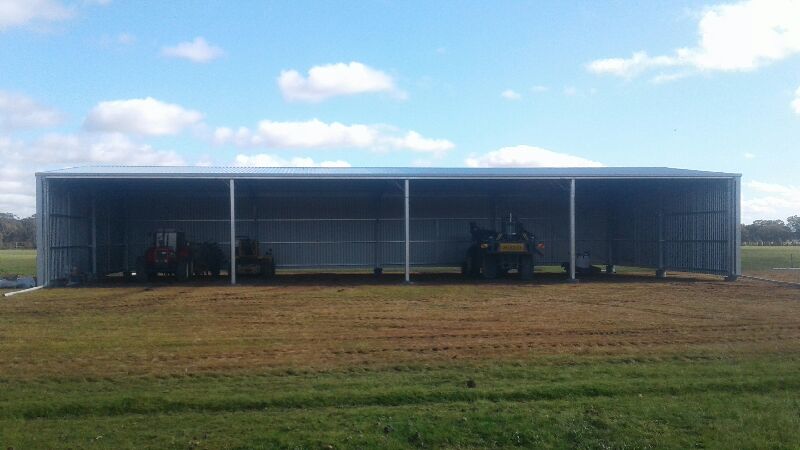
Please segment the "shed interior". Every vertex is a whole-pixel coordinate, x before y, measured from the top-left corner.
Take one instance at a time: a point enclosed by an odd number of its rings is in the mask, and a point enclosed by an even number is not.
[[[65,277],[74,268],[98,278],[135,269],[136,259],[149,246],[151,232],[162,227],[184,231],[189,241],[218,243],[230,260],[230,187],[228,179],[205,178],[55,178],[45,178],[42,189],[43,245],[44,278],[49,281]],[[618,179],[586,179],[575,180],[575,237],[577,254],[589,253],[592,264],[633,266],[665,270],[698,272],[731,276],[738,274],[736,206],[739,198],[732,178]],[[235,180],[235,235],[257,239],[263,249],[272,249],[278,269],[350,267],[370,269],[405,265],[404,179],[270,179],[244,178]],[[570,179],[442,179],[409,179],[409,265],[459,268],[470,243],[469,222],[496,229],[501,218],[514,215],[545,244],[544,257],[537,257],[535,265],[558,265],[570,259]]]

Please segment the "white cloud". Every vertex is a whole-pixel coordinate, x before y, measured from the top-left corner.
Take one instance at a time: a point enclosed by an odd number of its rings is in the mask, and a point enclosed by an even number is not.
[[[73,13],[70,8],[63,5],[60,1],[54,0],[0,0],[0,31],[15,27],[23,26],[31,23],[63,21],[72,17]]]
[[[749,190],[743,195],[742,206],[742,212],[743,220],[747,223],[757,219],[784,219],[792,215],[800,214],[800,186],[786,185],[756,181],[750,181],[744,185]]]
[[[150,97],[142,99],[134,99],[99,102],[89,113],[84,123],[84,127],[89,130],[96,131],[116,132],[155,136],[174,135],[179,133],[189,126],[198,124],[203,118],[202,114],[196,111],[186,109],[178,105],[163,102]]]
[[[465,160],[466,166],[471,167],[594,167],[602,167],[601,163],[565,153],[560,153],[538,147],[522,145],[511,147],[506,147],[477,156],[471,156]]]
[[[508,100],[517,100],[521,99],[522,96],[517,92],[511,89],[506,89],[499,95],[504,98]]]
[[[448,140],[427,138],[414,131],[401,132],[392,127],[378,125],[344,124],[337,122],[326,123],[316,119],[300,122],[281,122],[266,120],[261,121],[255,131],[245,127],[234,129],[226,127],[217,128],[214,133],[214,141],[220,145],[231,144],[242,147],[289,148],[297,149],[326,148],[355,148],[382,151],[395,149],[429,153],[439,157],[455,146]]]
[[[56,110],[41,105],[29,97],[16,93],[0,91],[0,130],[13,130],[27,128],[37,128],[54,126],[59,124],[62,120],[62,115]]]
[[[688,75],[686,69],[697,71],[750,71],[773,62],[781,60],[800,52],[800,2],[793,0],[750,0],[737,3],[720,4],[706,8],[702,13],[698,25],[699,42],[693,47],[679,48],[671,55],[650,56],[644,51],[636,52],[629,58],[615,58],[601,59],[590,62],[587,67],[589,71],[599,74],[608,74],[628,78],[634,77],[648,71],[675,68],[682,69],[676,73],[659,74],[653,81],[662,82]]]
[[[35,212],[35,196],[34,175],[35,171],[79,165],[96,164],[113,165],[117,164],[140,165],[184,165],[184,159],[174,152],[157,150],[148,145],[135,142],[126,136],[118,133],[80,133],[78,134],[50,134],[32,141],[18,140],[0,136],[0,159],[4,163],[0,170],[0,212],[11,212],[21,216],[27,216]]]
[[[278,79],[278,84],[285,99],[291,101],[319,102],[335,96],[353,95],[367,93],[386,92],[402,98],[406,95],[398,90],[392,77],[383,72],[358,62],[351,62],[347,64],[341,63],[311,67],[308,72],[308,76],[304,77],[295,70],[282,71]]]
[[[453,143],[444,139],[436,139],[426,138],[414,131],[408,131],[401,137],[379,136],[378,141],[378,146],[384,145],[383,142],[396,149],[405,149],[414,151],[431,153],[436,156],[443,156],[446,152],[454,147]]]
[[[797,114],[800,115],[800,88],[799,86],[795,92],[793,101],[791,102],[791,106],[796,115]]]
[[[600,74],[609,74],[627,78],[635,76],[649,69],[669,67],[679,65],[674,58],[665,56],[651,57],[644,51],[634,53],[631,58],[627,59],[623,58],[611,58],[592,61],[587,68],[592,72]]]
[[[243,154],[238,154],[235,159],[235,163],[239,166],[262,167],[351,167],[350,163],[342,160],[330,160],[317,163],[310,157],[295,157],[286,159],[276,155],[264,154],[247,155]]]
[[[756,158],[756,155],[753,153],[749,152],[745,152],[743,155],[744,158],[747,159],[752,159]]]
[[[41,163],[52,164],[55,160],[62,164],[115,164],[138,165],[184,165],[184,159],[172,151],[159,151],[154,149],[149,145],[135,142],[125,135],[118,133],[88,134],[69,135],[57,134],[44,136],[29,149],[31,158]]]
[[[224,55],[224,51],[219,47],[208,44],[204,38],[200,37],[196,37],[193,41],[183,42],[170,47],[163,47],[161,52],[163,56],[184,59],[199,63],[207,63]]]

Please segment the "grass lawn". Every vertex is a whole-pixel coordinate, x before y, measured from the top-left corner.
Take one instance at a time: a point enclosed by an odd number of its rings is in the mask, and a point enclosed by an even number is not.
[[[793,263],[795,267],[800,267],[800,246],[766,246],[762,247],[756,246],[744,246],[742,249],[742,267],[743,271],[759,271],[768,270],[778,267],[789,267]]]
[[[4,250],[0,249],[0,276],[11,274],[30,276],[36,275],[36,250]]]
[[[323,283],[305,282],[252,286],[152,285],[45,290],[0,301],[0,448],[545,448],[800,448],[800,290],[750,281],[728,283],[709,277],[667,279],[618,275],[612,283],[599,278],[572,284],[544,279],[531,284],[470,282],[428,279],[409,286],[345,276]]]
[[[800,267],[800,247],[796,246],[746,246],[742,248],[742,270],[743,274],[757,276],[770,279],[794,282],[800,283],[800,270],[772,270],[777,268]]]

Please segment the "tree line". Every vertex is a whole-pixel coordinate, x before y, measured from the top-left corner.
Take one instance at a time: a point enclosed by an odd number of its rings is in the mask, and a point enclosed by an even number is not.
[[[800,244],[800,215],[795,215],[790,217],[786,221],[780,220],[757,220],[749,225],[741,224],[741,237],[742,243],[765,245],[784,245],[789,243]]]
[[[35,240],[36,230],[35,215],[25,218],[20,218],[11,213],[0,213],[0,248],[14,247],[18,245],[30,248],[35,247]]]

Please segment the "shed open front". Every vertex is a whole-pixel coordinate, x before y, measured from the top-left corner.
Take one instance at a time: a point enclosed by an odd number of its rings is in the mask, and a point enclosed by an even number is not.
[[[497,230],[502,220],[517,220],[544,244],[543,255],[535,257],[535,265],[560,265],[571,260],[570,193],[575,180],[574,253],[601,267],[619,265],[652,268],[661,271],[690,271],[734,277],[739,274],[738,233],[739,177],[641,177],[561,176],[536,176],[535,171],[506,173],[496,168],[491,176],[431,176],[411,169],[388,176],[334,177],[328,168],[321,176],[286,176],[222,173],[197,175],[124,173],[99,176],[80,172],[38,174],[40,242],[39,278],[47,284],[67,277],[74,271],[96,278],[136,271],[137,262],[151,243],[155,229],[181,230],[188,241],[216,243],[229,262],[235,238],[246,237],[257,241],[262,252],[271,252],[278,270],[350,268],[373,270],[414,267],[460,268],[471,242],[470,224]]]

